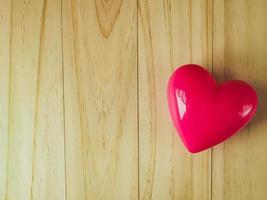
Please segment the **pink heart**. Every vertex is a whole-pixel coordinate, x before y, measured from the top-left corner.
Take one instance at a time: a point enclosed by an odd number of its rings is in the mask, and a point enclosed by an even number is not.
[[[173,121],[176,128],[179,133],[182,140],[188,150],[192,153],[200,152],[222,142],[234,134],[248,123],[254,115],[257,108],[258,100],[256,92],[248,83],[238,80],[230,80],[218,85],[206,69],[198,65],[188,64],[180,67],[173,73],[169,80],[168,87],[168,100],[169,110]]]

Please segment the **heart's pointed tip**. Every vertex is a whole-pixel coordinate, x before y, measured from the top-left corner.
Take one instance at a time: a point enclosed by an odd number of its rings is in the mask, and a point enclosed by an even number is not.
[[[189,141],[190,142],[183,141],[184,146],[188,152],[193,154],[201,152],[212,147],[213,146],[209,146],[200,144],[193,143]]]
[[[187,151],[192,154],[196,154],[201,152],[207,149],[201,149],[189,147],[186,147]]]
[[[187,148],[187,151],[192,154],[195,154],[201,152],[199,151]]]

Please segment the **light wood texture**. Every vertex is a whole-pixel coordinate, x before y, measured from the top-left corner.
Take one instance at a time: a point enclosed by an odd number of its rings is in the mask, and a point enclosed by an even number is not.
[[[10,53],[10,22],[11,0],[0,0],[0,58],[0,114],[0,200],[3,200],[5,197],[6,188],[7,174],[7,165],[8,143],[8,131],[9,101],[9,75]]]
[[[63,4],[63,51],[65,98],[66,149],[67,199],[71,200],[84,199],[138,199],[138,142],[137,119],[137,3],[131,0],[119,1],[108,1],[66,0]]]
[[[174,200],[256,200],[267,199],[267,161],[266,157],[267,125],[266,109],[267,105],[267,10],[267,1],[261,0],[138,0],[0,0],[0,200],[104,200],[109,199]],[[197,154],[189,154],[185,149],[172,125],[167,107],[166,94],[167,80],[176,67],[186,63],[196,63],[204,65],[220,81],[231,79],[242,79],[254,85],[259,95],[259,109],[254,120],[236,136],[210,150]]]
[[[267,148],[266,144],[267,138],[267,118],[266,114],[267,100],[267,58],[266,54],[267,48],[267,2],[263,0],[259,0],[245,1],[241,0],[231,1],[226,1],[214,0],[214,16],[213,69],[214,73],[219,80],[236,79],[241,79],[249,82],[255,87],[259,96],[259,107],[255,119],[239,133],[224,144],[214,148],[213,153],[213,173],[212,177],[213,183],[213,199],[221,199],[234,200],[238,199],[247,200],[255,199],[256,200],[267,199],[267,193],[266,189],[267,181],[267,161],[266,154]]]
[[[3,9],[1,3],[1,13],[5,14],[6,20],[0,26],[6,25],[4,41],[5,52],[1,56],[5,63],[1,63],[1,91],[5,92],[4,104],[6,117],[4,122],[5,128],[2,134],[6,137],[1,137],[8,145],[8,149],[2,152],[7,155],[0,159],[6,159],[5,175],[4,179],[5,183],[1,184],[1,199],[11,200],[46,199],[65,199],[65,181],[64,176],[65,172],[64,153],[63,100],[62,73],[61,18],[61,5],[59,0],[35,1],[26,0],[28,1],[12,0],[11,11],[9,8],[11,2],[5,1]],[[7,128],[9,131],[8,137],[5,136]],[[8,129],[6,126],[6,119],[8,119]],[[6,90],[9,81],[9,91]],[[9,105],[6,101],[9,96]],[[11,48],[9,55],[9,43]],[[2,120],[3,113],[0,115]],[[11,19],[11,25],[8,24]],[[11,34],[8,35],[9,30]],[[1,149],[5,147],[4,144]]]
[[[139,70],[139,127],[139,139],[140,181],[140,199],[194,199],[198,200],[203,199],[210,199],[211,189],[211,168],[210,151],[194,155],[187,153],[173,128],[168,112],[166,100],[166,94],[167,80],[174,69],[181,64],[190,63],[197,63],[202,64],[211,68],[212,14],[212,1],[189,1],[185,0],[173,1],[156,1],[140,0],[138,10],[138,30],[139,46],[138,50]]]

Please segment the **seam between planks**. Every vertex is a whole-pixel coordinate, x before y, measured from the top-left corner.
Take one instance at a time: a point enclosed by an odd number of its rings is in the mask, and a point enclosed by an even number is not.
[[[61,0],[61,11],[60,9],[61,15],[61,64],[62,70],[61,68],[62,78],[62,95],[63,107],[62,105],[63,111],[63,124],[64,142],[64,177],[65,175],[64,179],[65,185],[64,184],[65,190],[65,200],[69,199],[68,198],[67,194],[67,172],[66,149],[66,125],[65,106],[65,81],[64,64],[64,58],[63,35],[63,1]]]
[[[139,115],[140,117],[139,106],[140,106],[139,103],[140,98],[139,97],[139,63],[139,27],[139,16],[138,12],[139,8],[139,4],[138,1],[140,0],[136,0],[136,13],[137,17],[136,22],[136,40],[137,44],[136,53],[136,57],[137,61],[136,66],[137,70],[136,74],[137,80],[137,138],[137,149],[138,156],[137,154],[138,160],[137,162],[138,166],[137,172],[138,174],[138,178],[137,176],[138,182],[137,180],[138,186],[137,190],[138,200],[140,200],[140,143],[140,130]]]

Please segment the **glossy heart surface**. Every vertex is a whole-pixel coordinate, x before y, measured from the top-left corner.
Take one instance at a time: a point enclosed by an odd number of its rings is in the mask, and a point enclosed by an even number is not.
[[[248,123],[254,115],[256,111],[258,103],[257,95],[254,89],[246,82],[238,80],[230,80],[220,84],[216,83],[216,82],[206,69],[198,65],[188,64],[180,67],[173,73],[169,79],[167,93],[169,110],[176,129],[187,149],[192,153],[200,152],[222,142],[234,134]]]

